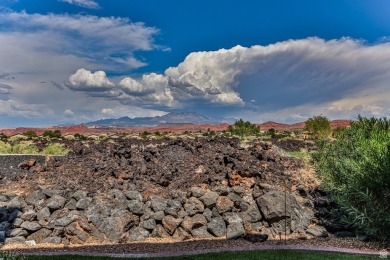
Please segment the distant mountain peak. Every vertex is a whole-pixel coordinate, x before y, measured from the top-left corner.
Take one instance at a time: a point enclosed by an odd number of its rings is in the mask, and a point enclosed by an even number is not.
[[[103,119],[87,123],[87,125],[92,126],[115,126],[119,127],[132,126],[156,126],[160,124],[181,124],[185,123],[190,124],[210,124],[233,123],[232,119],[227,119],[220,117],[214,117],[202,115],[198,113],[190,112],[171,112],[162,116],[130,118],[127,116],[119,118]]]

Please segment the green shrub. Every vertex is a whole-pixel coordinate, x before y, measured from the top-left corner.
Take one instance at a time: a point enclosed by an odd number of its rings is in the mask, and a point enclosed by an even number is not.
[[[256,124],[252,124],[248,121],[244,121],[241,119],[240,119],[233,124],[235,125],[229,125],[228,130],[226,130],[234,135],[237,135],[241,137],[242,138],[245,136],[252,135],[256,135],[260,133],[260,129]]]
[[[331,133],[332,132],[330,122],[325,116],[319,115],[321,116],[314,116],[313,118],[309,118],[305,123],[305,125],[304,129],[309,132],[311,133],[314,138],[323,139],[327,138]]]
[[[85,140],[88,138],[86,136],[82,134],[76,133],[75,135],[74,133],[74,138],[77,140]]]
[[[147,131],[143,131],[145,132],[139,133],[139,136],[144,139],[145,139],[149,136],[148,135],[152,134],[151,133]]]
[[[38,137],[37,133],[34,131],[28,131],[23,134],[29,138],[34,138]]]
[[[21,142],[13,144],[12,147],[12,153],[15,154],[38,154],[38,148],[30,141],[21,141]]]
[[[7,142],[0,141],[0,154],[8,154],[12,153],[12,147],[10,143],[5,143]]]
[[[56,130],[52,131],[51,130],[47,130],[43,133],[43,137],[46,137],[51,139],[54,138],[60,138],[62,134],[61,134],[60,130]]]
[[[27,137],[26,136],[21,134],[19,134],[9,137],[7,141],[10,142],[14,143],[18,142],[22,140],[26,140],[29,138]]]
[[[55,143],[51,144],[49,144],[44,150],[43,148],[42,154],[47,155],[66,155],[69,151],[66,149],[65,149],[63,144]]]
[[[390,128],[390,120],[386,118],[364,118],[359,116],[357,122],[352,122],[350,128],[347,128],[338,134],[337,139],[333,142],[327,142],[323,141],[319,142],[319,152],[314,154],[313,158],[316,166],[317,172],[322,179],[324,188],[329,191],[334,199],[340,206],[344,214],[342,221],[346,224],[367,235],[390,240],[390,234]]]
[[[0,133],[0,141],[7,141],[8,137],[8,136],[3,133]]]
[[[268,135],[272,138],[275,138],[276,136],[276,132],[274,128],[270,128],[270,129],[266,131],[266,135]]]
[[[334,129],[333,128],[332,135],[335,139],[336,138],[347,128],[345,127],[338,127]]]
[[[28,141],[23,141],[16,143],[7,143],[0,141],[0,153],[3,154],[38,154],[38,149],[32,142]]]

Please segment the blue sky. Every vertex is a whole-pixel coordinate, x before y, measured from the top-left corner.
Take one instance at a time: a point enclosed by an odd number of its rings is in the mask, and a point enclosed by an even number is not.
[[[390,116],[390,0],[286,1],[218,1],[104,0],[4,0],[0,5],[0,126],[35,125],[50,125],[86,122],[102,118],[126,116],[132,117],[161,115],[171,111],[192,111],[205,114],[248,119],[255,122],[273,121],[286,122],[302,121],[313,115],[322,114],[332,118],[353,118],[360,114],[371,116]]]

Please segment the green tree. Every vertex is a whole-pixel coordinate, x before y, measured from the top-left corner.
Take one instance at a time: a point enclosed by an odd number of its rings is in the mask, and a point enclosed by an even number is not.
[[[60,138],[62,135],[60,131],[61,130],[56,129],[58,130],[53,131],[53,137],[56,138]]]
[[[61,133],[60,130],[56,130],[52,131],[51,130],[47,130],[43,133],[43,137],[47,137],[51,139],[52,138],[59,138],[61,137]]]
[[[275,138],[276,136],[276,132],[274,128],[270,128],[267,132],[266,134],[271,136],[271,138]]]
[[[38,136],[36,132],[34,131],[28,131],[24,133],[24,135],[30,138],[36,138]]]
[[[0,141],[7,141],[8,137],[8,136],[3,133],[0,133]]]
[[[235,125],[229,125],[228,129],[227,131],[231,133],[239,136],[242,138],[245,136],[252,135],[256,135],[260,132],[260,128],[255,124],[253,124],[248,121],[244,121],[241,119],[240,119],[233,124]]]
[[[305,123],[305,125],[304,129],[309,132],[311,133],[314,138],[323,139],[327,138],[331,133],[332,132],[330,122],[325,116],[319,115],[308,119]]]
[[[345,129],[338,134],[334,142],[319,141],[319,152],[314,154],[313,157],[317,172],[322,179],[322,184],[325,189],[330,192],[334,200],[340,205],[343,215],[342,221],[354,228],[358,231],[367,235],[383,238],[389,240],[390,236],[390,130],[390,120],[386,118],[364,118],[359,116],[357,122],[352,122],[350,127]]]

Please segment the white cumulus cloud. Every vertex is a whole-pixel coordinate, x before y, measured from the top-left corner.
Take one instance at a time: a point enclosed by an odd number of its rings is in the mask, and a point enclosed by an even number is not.
[[[107,91],[113,88],[116,85],[110,81],[107,77],[105,71],[97,71],[93,73],[90,71],[83,69],[78,69],[75,73],[69,76],[68,83],[68,87],[73,90],[80,91],[92,91],[96,92],[103,91]]]
[[[66,109],[63,114],[67,117],[71,117],[74,116],[74,112],[72,110],[68,109]]]
[[[126,77],[122,79],[119,83],[119,88],[125,93],[120,98],[125,102],[135,103],[134,104],[163,106],[170,107],[174,106],[176,103],[175,99],[169,85],[168,78],[164,75],[153,73],[143,75],[140,79],[134,79],[130,77]]]

